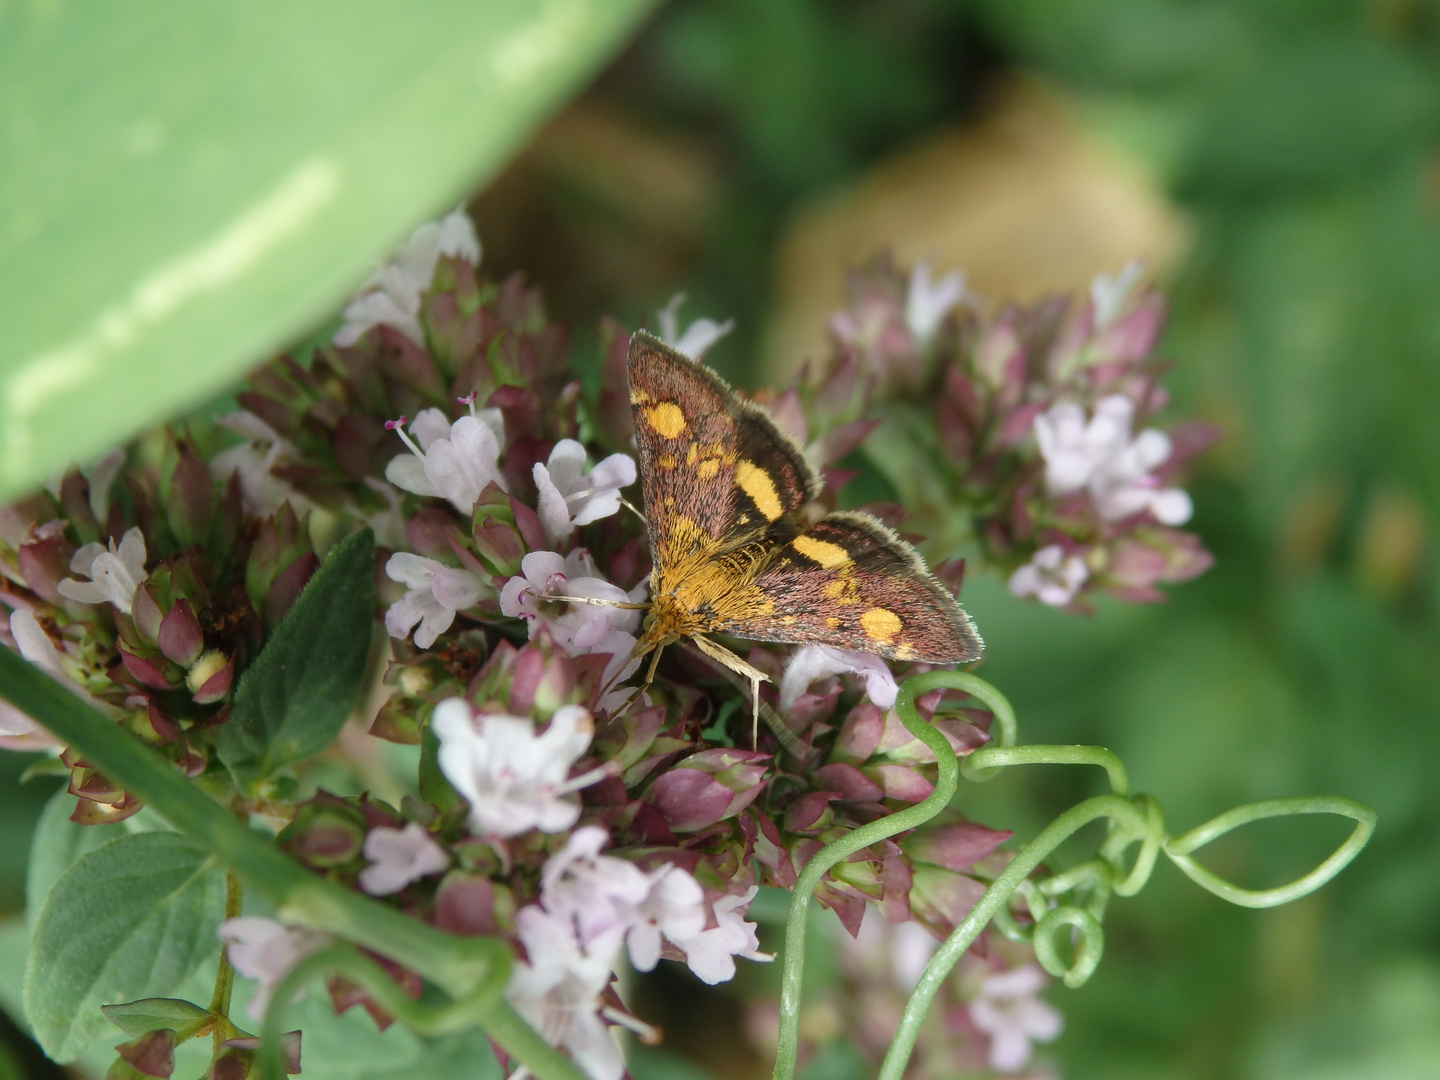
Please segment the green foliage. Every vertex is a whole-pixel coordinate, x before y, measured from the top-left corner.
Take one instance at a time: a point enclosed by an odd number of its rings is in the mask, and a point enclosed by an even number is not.
[[[12,143],[0,164],[0,199],[8,224],[0,256],[0,282],[7,300],[6,337],[0,357],[0,492],[11,495],[76,458],[84,460],[219,388],[333,310],[384,250],[489,175],[541,117],[605,57],[650,4],[645,0],[489,0],[358,1],[338,9],[281,2],[197,4],[166,0],[134,8],[78,5],[8,5],[0,15],[0,112]]]
[[[158,997],[153,997],[125,1003],[101,1006],[106,1018],[130,1036],[136,1037],[156,1029],[170,1029],[176,1032],[177,1040],[184,1039],[195,1028],[206,1021],[211,1015],[208,1011],[186,1000]]]
[[[186,977],[219,949],[215,933],[224,912],[224,875],[213,855],[178,834],[158,832],[121,836],[84,855],[58,879],[36,922],[26,974],[25,1001],[27,1018],[38,1042],[52,1058],[64,1062],[79,1055],[106,1025],[100,1005],[171,993]]]
[[[116,824],[83,826],[70,821],[70,814],[75,808],[75,797],[63,789],[54,794],[46,805],[36,825],[32,840],[26,882],[26,913],[32,924],[39,914],[56,881],[79,859],[119,836],[166,829],[163,819],[146,808]]]
[[[221,730],[219,752],[241,787],[252,787],[284,766],[318,753],[334,740],[362,690],[367,655],[374,629],[374,538],[366,528],[341,541],[327,556],[237,687],[230,720]]]

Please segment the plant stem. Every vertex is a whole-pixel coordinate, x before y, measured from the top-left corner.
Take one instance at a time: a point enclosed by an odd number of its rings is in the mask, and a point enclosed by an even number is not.
[[[217,1058],[222,1050],[221,1044],[232,1035],[227,1032],[229,1011],[235,971],[229,960],[227,949],[222,945],[214,990],[208,1010],[216,1019],[213,1032],[214,1054]],[[227,920],[239,916],[242,902],[242,884],[233,871],[226,871],[226,891],[225,916]]]

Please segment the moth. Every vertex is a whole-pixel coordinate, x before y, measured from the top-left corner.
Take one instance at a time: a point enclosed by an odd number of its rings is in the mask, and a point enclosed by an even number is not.
[[[711,637],[725,635],[767,642],[819,644],[900,660],[954,665],[979,659],[983,646],[972,622],[912,547],[876,518],[858,512],[835,512],[807,525],[800,510],[822,490],[823,479],[763,406],[738,397],[713,371],[640,331],[629,340],[628,383],[653,568],[648,613],[631,659],[652,656],[646,677],[636,696],[652,683],[663,647],[689,639],[707,656],[750,681],[758,732],[759,683],[769,677]]]

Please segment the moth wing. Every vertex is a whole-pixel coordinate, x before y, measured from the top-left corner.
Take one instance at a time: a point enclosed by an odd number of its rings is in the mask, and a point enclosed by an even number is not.
[[[821,482],[796,443],[783,433],[763,406],[740,400],[717,374],[642,331],[629,340],[628,378],[646,517],[649,525],[652,556],[657,567],[672,566],[701,551],[721,551],[763,537],[777,526],[785,536],[795,531],[783,522],[818,492]]]
[[[970,619],[942,584],[933,577],[914,548],[873,517],[857,513],[834,513],[779,546],[753,584],[773,604],[768,615],[728,620],[722,632],[756,640],[824,645],[896,659],[944,664],[969,662],[980,658],[984,646]]]

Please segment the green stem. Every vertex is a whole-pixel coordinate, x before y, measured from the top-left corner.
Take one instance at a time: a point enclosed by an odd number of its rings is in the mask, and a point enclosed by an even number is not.
[[[507,976],[512,955],[507,944],[494,938],[452,936],[363,896],[316,877],[250,829],[183,776],[167,760],[8,648],[0,648],[0,695],[40,723],[63,742],[76,748],[87,762],[160,813],[177,830],[216,854],[247,886],[268,900],[284,922],[319,930],[355,942],[391,958],[431,981],[457,1000],[473,994],[476,987]],[[507,1005],[485,1009],[482,1022],[498,1024],[517,1049],[515,1056],[543,1080],[578,1080],[579,1074],[556,1053],[538,1053],[545,1044]],[[501,1034],[486,1028],[499,1042]]]
[[[1082,827],[1099,818],[1117,819],[1140,834],[1146,826],[1146,815],[1130,801],[1115,795],[1104,795],[1086,800],[1062,814],[1013,859],[931,959],[907,1004],[894,1038],[882,1064],[878,1080],[901,1080],[925,1015],[939,990],[963,954],[974,942],[984,928],[1020,885],[1052,851]]]
[[[227,1029],[231,1028],[228,1017],[235,973],[226,949],[221,947],[220,956],[215,985],[208,1011],[215,1017],[213,1040],[214,1055],[218,1057],[222,1051],[222,1043],[232,1036]],[[226,871],[226,886],[225,919],[230,919],[241,915],[242,887],[239,878],[232,872]]]
[[[938,773],[934,791],[921,802],[853,830],[816,853],[798,876],[788,909],[781,984],[780,1025],[774,1080],[791,1080],[798,1056],[800,998],[803,979],[804,945],[810,898],[823,875],[845,858],[873,844],[927,822],[948,805],[958,786],[959,762],[944,735],[923,720],[915,707],[915,698],[938,688],[962,689],[990,705],[1000,723],[1001,735],[1013,741],[1015,733],[1014,715],[1004,697],[990,685],[964,672],[938,671],[908,678],[900,690],[895,704],[900,720],[909,732],[928,747],[936,757]]]

